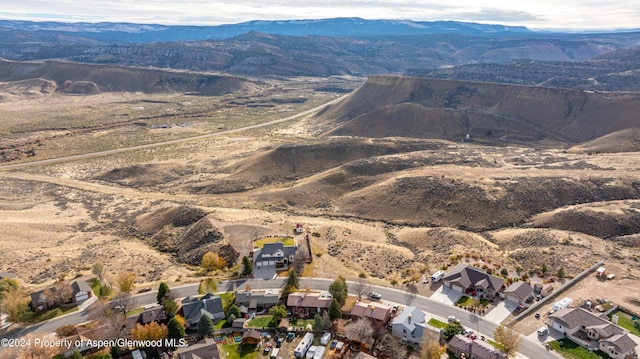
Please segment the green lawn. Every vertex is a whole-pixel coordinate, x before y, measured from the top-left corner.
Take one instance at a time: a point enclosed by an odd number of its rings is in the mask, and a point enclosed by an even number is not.
[[[618,317],[618,325],[628,330],[629,332],[638,336],[640,336],[640,327],[635,326],[635,323],[631,320],[631,316],[625,312],[618,310],[613,311],[609,317],[610,319],[612,315],[617,315]]]
[[[270,238],[266,238],[260,239],[254,241],[254,247],[258,248],[262,248],[263,247],[265,243],[270,243],[281,242],[286,246],[293,246],[295,245],[295,241],[293,237],[274,237]]]
[[[130,316],[139,314],[143,312],[144,310],[144,308],[139,308],[135,309],[128,311],[126,315],[127,317]]]
[[[273,320],[273,316],[269,315],[264,315],[266,316],[258,316],[248,322],[247,327],[261,328],[264,327],[275,327],[276,325]]]
[[[465,307],[473,305],[474,301],[474,298],[467,296],[462,296],[456,303],[461,306]],[[480,299],[480,305],[484,307],[487,307],[491,302],[490,300],[484,299]]]
[[[75,305],[70,307],[64,307],[66,308],[61,307],[53,309],[37,314],[34,313],[29,319],[28,321],[30,324],[37,323],[43,321],[49,320],[56,317],[69,313],[73,312],[78,311],[78,307],[79,306]]]
[[[259,357],[260,353],[256,351],[256,345],[242,344],[232,344],[230,345],[219,345],[220,350],[220,354],[228,359],[253,359]]]
[[[307,324],[311,324],[312,328],[314,326],[315,322],[315,320],[313,319],[305,319],[297,318],[293,318],[289,320],[290,325],[293,326],[305,327],[306,329]]]
[[[434,327],[441,329],[444,329],[447,325],[447,323],[445,323],[434,318],[430,318],[432,319],[429,319],[428,324],[429,324]]]
[[[223,328],[228,327],[232,324],[231,323],[227,323],[226,319],[221,319],[221,320],[217,322],[214,326],[214,330],[219,330]]]
[[[571,341],[567,339],[562,339],[558,341],[553,341],[549,343],[550,347],[558,353],[564,358],[569,359],[611,359],[606,353],[600,351],[594,352],[584,348]],[[562,346],[559,345],[562,341]]]
[[[94,295],[99,298],[100,297],[100,293],[101,283],[97,278],[93,280],[90,285],[92,289]]]

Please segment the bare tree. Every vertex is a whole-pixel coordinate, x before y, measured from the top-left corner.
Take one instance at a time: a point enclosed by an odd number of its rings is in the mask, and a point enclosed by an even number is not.
[[[106,285],[107,284],[105,281],[106,270],[101,262],[96,262],[98,263],[95,263],[92,269],[92,273],[97,276],[102,285]]]
[[[116,295],[113,301],[114,307],[113,307],[116,312],[122,312],[126,318],[126,313],[134,309],[136,305],[136,300],[131,293],[125,292],[121,292]]]
[[[0,312],[5,312],[8,316],[8,321],[14,323],[20,323],[24,321],[27,313],[30,311],[28,306],[29,300],[25,294],[23,288],[19,287],[14,287],[9,290],[5,291],[0,299]]]
[[[353,340],[357,340],[361,342],[365,341],[367,338],[371,338],[373,333],[373,329],[370,322],[367,318],[362,317],[347,326],[346,329],[348,337]]]
[[[440,335],[432,331],[427,329],[423,337],[421,342],[421,346],[420,359],[439,359],[446,351],[446,346],[440,344]]]
[[[363,295],[367,293],[371,290],[371,285],[366,282],[364,278],[359,277],[355,284],[354,283],[353,289],[356,293],[358,297],[358,301],[360,301]]]
[[[305,253],[301,250],[297,250],[294,256],[294,258],[292,264],[294,269],[298,274],[302,272],[304,269],[307,263],[308,258],[307,258]]]
[[[103,326],[106,330],[107,339],[123,338],[127,334],[126,329],[126,317],[119,315],[119,311],[115,311],[113,307],[118,305],[99,300],[93,305],[89,307],[89,319],[97,322]]]
[[[40,335],[31,333],[22,338],[23,342],[30,342],[32,345],[22,346],[16,346],[12,348],[4,348],[0,353],[0,359],[13,359],[17,358],[24,359],[33,359],[50,358],[60,353],[61,348],[55,346],[39,345],[32,344],[38,339],[43,342],[50,339],[42,335]]]
[[[503,325],[498,326],[494,333],[494,338],[504,352],[510,357],[514,355],[520,347],[522,343],[522,336],[518,332]]]
[[[407,353],[407,349],[406,345],[405,345],[400,342],[400,339],[390,334],[385,334],[381,342],[382,346],[387,353],[391,359],[403,359],[408,357]]]

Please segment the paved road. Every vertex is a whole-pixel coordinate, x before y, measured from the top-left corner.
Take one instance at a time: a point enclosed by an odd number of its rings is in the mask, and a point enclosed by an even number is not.
[[[372,290],[382,294],[382,300],[409,306],[416,306],[430,315],[445,319],[450,315],[456,316],[461,322],[465,326],[488,337],[492,336],[499,324],[461,309],[414,293],[392,288],[372,286]],[[31,333],[42,333],[53,332],[60,326],[70,324],[76,324],[88,321],[88,314],[86,310],[82,312],[77,312],[17,331],[10,332],[6,337],[15,338]],[[274,280],[241,280],[222,282],[217,286],[220,292],[233,291],[234,286],[239,289],[244,289],[246,284],[250,285],[252,289],[278,289],[284,286],[286,278],[279,278]],[[519,353],[526,357],[534,359],[556,359],[561,358],[554,353],[546,351],[543,345],[523,336],[523,341]],[[333,279],[310,278],[300,278],[301,285],[307,285],[314,290],[327,290]],[[175,296],[179,298],[197,294],[198,284],[190,284],[171,289]],[[144,293],[136,296],[137,307],[149,305],[156,303],[156,291]],[[352,281],[348,283],[352,289],[354,287]]]

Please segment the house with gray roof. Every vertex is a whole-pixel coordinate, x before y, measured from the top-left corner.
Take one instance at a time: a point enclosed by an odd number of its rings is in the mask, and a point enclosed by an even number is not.
[[[596,315],[582,308],[563,308],[548,316],[547,321],[548,326],[566,335],[566,337],[579,345],[592,350],[600,350],[606,353],[611,357],[615,359],[619,359],[636,356],[636,350],[637,344],[629,336],[629,332],[623,328],[610,322],[605,315]]]
[[[221,358],[217,348],[217,343],[212,338],[206,338],[193,345],[188,346],[183,348],[179,348],[177,352],[179,359],[216,359]]]
[[[475,292],[481,297],[486,297],[491,298],[494,296],[501,290],[504,283],[504,279],[490,274],[479,268],[460,263],[450,270],[443,279],[444,281],[444,286],[462,293],[467,293]]]
[[[279,300],[279,290],[252,290],[248,291],[238,290],[236,293],[235,304],[239,307],[244,306],[248,312],[254,311],[258,311],[271,308],[273,306],[277,305]]]
[[[211,319],[214,324],[225,317],[221,299],[220,297],[210,293],[203,296],[200,300],[196,297],[187,297],[182,302],[182,312],[188,326],[193,327],[197,325],[202,315],[206,315]]]
[[[449,341],[447,350],[452,353],[455,357],[460,358],[462,357],[472,359],[505,359],[509,356],[503,352],[487,342],[480,340],[473,340],[460,334],[457,334]]]
[[[93,295],[91,287],[84,281],[75,281],[70,284],[64,281],[60,281],[53,286],[49,288],[31,293],[31,304],[33,311],[38,312],[55,308],[63,304],[82,303]]]
[[[519,305],[524,305],[533,295],[533,288],[527,283],[523,281],[519,281],[514,283],[509,286],[503,291],[505,301],[510,301]]]
[[[415,307],[405,307],[392,321],[392,334],[400,339],[409,343],[420,343],[424,335],[426,329],[425,322],[425,318],[426,316],[424,312]]]
[[[270,279],[276,276],[277,271],[283,271],[288,270],[289,266],[293,263],[297,247],[298,246],[285,246],[283,242],[265,243],[262,248],[254,248],[253,257],[253,262],[254,276],[258,278]]]

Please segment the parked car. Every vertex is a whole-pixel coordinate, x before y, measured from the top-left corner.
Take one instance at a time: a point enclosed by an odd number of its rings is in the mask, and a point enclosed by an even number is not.
[[[465,329],[462,334],[467,337],[470,337],[473,333],[473,331],[469,329]]]
[[[330,345],[329,349],[331,350],[335,349],[338,342],[337,340],[333,340],[330,344]]]
[[[548,327],[545,325],[537,330],[537,332],[538,336],[542,336],[548,333]]]
[[[540,318],[540,313],[538,312],[535,313],[535,318],[538,319]]]

